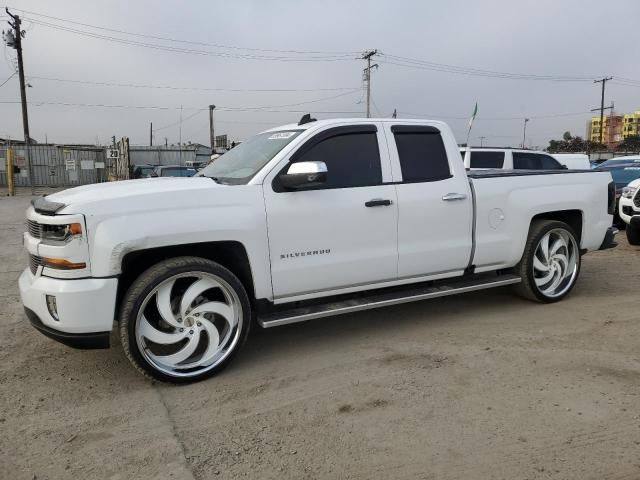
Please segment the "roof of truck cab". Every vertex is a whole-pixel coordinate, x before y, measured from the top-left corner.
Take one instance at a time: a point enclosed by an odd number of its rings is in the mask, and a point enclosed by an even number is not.
[[[296,123],[283,125],[265,130],[261,133],[289,130],[305,130],[310,128],[343,124],[369,124],[373,122],[377,123],[381,122],[399,124],[423,124],[427,123],[431,125],[446,125],[443,121],[425,119],[373,118],[335,118],[333,119],[316,120],[300,125]]]

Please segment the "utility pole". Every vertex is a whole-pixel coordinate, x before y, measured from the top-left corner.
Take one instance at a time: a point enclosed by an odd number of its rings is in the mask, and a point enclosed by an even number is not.
[[[215,105],[209,105],[209,114],[210,138],[211,154],[215,154],[215,146],[214,125],[214,113]]]
[[[600,132],[599,139],[600,137],[599,143],[602,144],[603,142],[603,133],[604,127],[603,129],[604,110],[605,86],[607,81],[612,80],[613,77],[606,77],[599,80],[594,80],[594,83],[602,83],[601,99],[600,116]]]
[[[487,136],[481,136],[479,137],[480,141],[480,147],[483,147],[483,142],[486,137]]]
[[[363,71],[364,75],[363,76],[366,83],[366,117],[370,119],[371,84],[371,69],[380,67],[378,64],[371,64],[371,58],[379,52],[375,49],[364,53],[361,58],[367,61],[367,67]]]
[[[523,135],[522,147],[523,149],[525,148],[526,134],[526,127],[529,120],[529,118],[525,118],[524,120]]]
[[[600,107],[591,109],[592,112],[599,111],[601,111],[600,124],[600,142],[598,143],[604,144],[603,142],[604,138],[603,111],[609,109],[610,111],[610,125],[613,120],[611,115],[613,114],[614,104],[613,100],[610,106],[606,107]],[[610,139],[606,139],[608,144]]]
[[[150,146],[153,146],[153,124],[154,123],[150,122],[149,143]]]
[[[25,146],[27,165],[32,194],[36,191],[34,188],[33,173],[30,154],[30,140],[27,105],[25,81],[22,48],[22,40],[24,33],[21,29],[21,20],[18,15],[13,15],[8,8],[5,8],[7,14],[13,19],[13,23],[8,22],[10,26],[14,29],[14,42],[11,46],[17,50],[18,68],[22,108],[23,126],[25,142]]]

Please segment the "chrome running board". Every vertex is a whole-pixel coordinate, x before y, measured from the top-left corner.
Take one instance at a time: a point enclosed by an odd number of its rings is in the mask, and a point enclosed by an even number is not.
[[[380,293],[379,290],[368,296],[362,296],[345,300],[333,301],[323,304],[277,311],[258,315],[258,323],[264,328],[268,328],[320,318],[350,313],[365,310],[390,306],[417,301],[469,292],[520,283],[521,277],[511,274],[504,274],[466,279],[449,280],[448,283],[432,284],[421,287],[412,286],[406,289]]]

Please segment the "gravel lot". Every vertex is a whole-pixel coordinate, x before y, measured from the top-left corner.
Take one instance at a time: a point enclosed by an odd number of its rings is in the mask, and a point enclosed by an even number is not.
[[[569,299],[554,305],[536,305],[511,296],[506,288],[321,320],[264,331],[255,330],[237,360],[218,377],[195,385],[176,387],[147,382],[129,365],[118,343],[108,351],[75,351],[43,337],[28,324],[19,301],[17,279],[26,262],[21,243],[25,209],[31,197],[0,198],[0,296],[0,477],[8,479],[161,479],[260,478],[585,479],[640,479],[640,248],[628,246],[621,234],[618,249],[586,255],[580,281]]]

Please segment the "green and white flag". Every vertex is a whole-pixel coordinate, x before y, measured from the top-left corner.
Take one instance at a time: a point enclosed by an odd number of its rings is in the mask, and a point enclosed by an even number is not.
[[[472,125],[477,115],[478,111],[478,105],[476,101],[475,107],[472,114],[471,119],[470,117],[468,128],[470,132]]]
[[[467,147],[469,146],[469,141],[471,129],[478,112],[478,106],[477,102],[476,102],[472,115],[469,121],[468,127],[468,131],[466,143]]]

